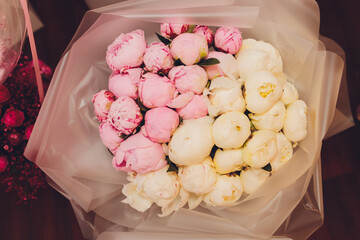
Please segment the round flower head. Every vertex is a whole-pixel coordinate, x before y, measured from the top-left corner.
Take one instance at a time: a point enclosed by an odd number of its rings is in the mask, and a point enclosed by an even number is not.
[[[146,112],[145,117],[145,128],[148,138],[155,142],[162,143],[169,142],[172,135],[179,124],[179,117],[178,113],[171,109],[166,107],[160,107],[158,108],[154,108]]]
[[[196,94],[201,94],[206,85],[208,81],[208,78],[205,70],[201,67],[197,65],[193,65],[189,66],[179,66],[172,68],[169,72],[168,76],[172,82],[174,82],[177,89],[180,93],[185,93],[191,91],[195,93]]]
[[[234,203],[238,200],[239,200],[243,192],[243,189],[240,178],[239,176],[235,174],[231,175],[221,175],[217,174],[217,180],[213,190],[205,195],[204,200],[205,204],[209,206],[228,206]]]
[[[278,101],[267,111],[261,114],[250,114],[248,115],[256,129],[261,130],[272,130],[275,132],[279,132],[282,128],[284,123],[286,111],[284,104],[280,101]]]
[[[244,113],[236,111],[231,111],[221,115],[221,116],[216,119],[212,127],[212,133],[215,144],[217,146],[225,149],[240,148],[244,143],[251,133],[250,128],[250,121]]]
[[[181,118],[186,119],[197,119],[203,117],[204,117],[208,114],[208,110],[207,105],[205,101],[205,97],[201,94],[202,95],[195,95],[189,103],[185,106],[181,108],[178,108],[176,109]]]
[[[145,73],[141,79],[139,85],[139,95],[142,102],[144,106],[148,108],[161,107],[165,107],[171,102],[174,97],[175,91],[175,87],[173,83],[165,76],[160,76],[156,74],[150,73]]]
[[[122,96],[128,96],[134,99],[138,98],[138,86],[143,69],[139,68],[133,68],[135,69],[130,69],[118,74],[116,73],[111,74],[109,78],[108,87],[110,91],[114,94],[116,98],[118,98]]]
[[[209,47],[211,47],[213,45],[214,35],[213,31],[209,28],[206,26],[202,25],[198,25],[194,28],[193,33],[198,34],[204,37],[207,41]]]
[[[242,95],[241,87],[241,83],[226,77],[219,77],[212,80],[209,88],[208,95],[208,110],[210,116],[217,116],[221,114],[225,113],[229,111],[234,111],[245,112],[245,101]]]
[[[143,31],[138,29],[126,34],[123,33],[118,37],[108,46],[106,54],[106,61],[110,68],[115,72],[121,72],[127,69],[137,67],[141,65],[143,61],[143,57],[147,44],[145,40],[144,33]]]
[[[253,132],[253,137],[249,140],[244,148],[243,153],[245,163],[252,167],[261,168],[267,165],[271,160],[275,158],[278,153],[276,142],[276,136],[274,132],[270,130],[261,130]]]
[[[187,166],[183,166],[179,167],[178,174],[182,185],[187,191],[198,194],[204,194],[212,190],[216,182],[216,178],[217,174],[212,161],[210,157],[207,157],[204,161],[200,163]]]
[[[236,80],[239,78],[239,73],[237,67],[237,62],[233,55],[221,52],[215,51],[210,51],[207,58],[205,59],[214,58],[218,59],[220,63],[218,64],[208,66],[204,66],[205,69],[207,73],[209,79],[211,80],[218,77],[224,76]]]
[[[100,138],[101,138],[103,144],[114,154],[115,154],[118,147],[119,147],[120,143],[124,141],[124,139],[120,137],[118,133],[109,122],[103,122],[99,127]]]
[[[295,84],[289,83],[291,82],[286,82],[286,83],[283,88],[283,93],[281,99],[282,102],[286,105],[290,104],[295,101],[298,100],[298,94],[297,90],[294,85]]]
[[[214,40],[215,46],[218,49],[227,53],[233,54],[237,53],[240,49],[242,44],[242,38],[240,30],[238,28],[230,27],[221,27],[219,28],[218,28],[215,34]]]
[[[104,90],[102,90],[94,95],[93,96],[92,100],[94,107],[95,113],[97,117],[100,122],[104,122],[107,120],[107,116],[109,111],[112,104],[115,100],[115,96],[110,91]]]
[[[138,192],[137,193],[136,185],[131,182],[123,186],[122,193],[127,197],[121,202],[129,204],[133,209],[135,209],[140,212],[144,212],[152,206],[153,202],[148,198],[142,195]]]
[[[3,123],[8,127],[18,127],[22,125],[25,119],[24,113],[20,110],[14,108],[10,108],[6,110],[1,121]]]
[[[190,25],[186,24],[167,23],[161,23],[160,29],[161,33],[162,36],[166,38],[174,38],[182,33],[188,32]]]
[[[241,169],[245,164],[243,160],[243,150],[241,149],[232,149],[224,150],[218,149],[215,154],[214,158],[214,162],[215,166],[217,172],[221,174],[225,174],[237,171]]]
[[[307,110],[308,110],[307,106],[304,101],[300,100],[297,100],[287,106],[286,113],[285,121],[283,129],[283,131],[286,137],[291,141],[295,142],[303,140],[306,137],[307,133]]]
[[[118,131],[122,134],[128,135],[133,132],[133,131],[140,123],[142,119],[142,115],[141,115],[139,107],[134,100],[127,96],[122,96],[112,103],[108,115],[108,120],[112,125]]]
[[[193,65],[203,59],[207,57],[208,53],[208,47],[207,42],[205,38],[197,34],[191,33],[183,33],[175,38],[172,42],[170,46],[172,56],[175,60],[180,59],[183,64],[188,65]]]
[[[165,155],[161,144],[153,142],[149,139],[144,136],[141,132],[131,136],[121,143],[119,147],[116,152],[116,154],[112,161],[114,166],[116,170],[141,173],[143,174],[152,171],[158,170],[164,167],[167,163],[165,159]]]
[[[276,140],[278,152],[277,156],[270,162],[272,167],[272,171],[276,171],[279,168],[289,160],[290,160],[293,154],[293,148],[291,142],[286,138],[284,134],[280,132],[281,133],[276,133]]]
[[[276,77],[271,73],[267,71],[261,71],[252,74],[245,82],[245,96],[246,108],[251,112],[256,114],[260,114],[265,112],[269,110],[280,98],[282,94],[282,87],[280,83]]]
[[[211,132],[211,127],[214,120],[210,117],[203,117],[203,118],[188,120],[184,120],[183,124],[178,127],[172,137],[169,143],[169,157],[172,162],[179,165],[187,165],[196,164],[201,162],[209,155],[214,144]]]
[[[8,89],[3,85],[0,85],[0,104],[5,102],[10,98],[10,94]]]
[[[154,73],[156,73],[160,71],[165,72],[166,72],[173,67],[174,62],[171,56],[169,47],[164,44],[164,43],[159,42],[155,42],[151,44],[150,44],[146,50],[145,49],[144,60],[145,68],[150,71]]]
[[[269,177],[270,173],[262,169],[249,168],[243,169],[240,174],[240,179],[245,193],[250,194],[251,194],[261,186]]]

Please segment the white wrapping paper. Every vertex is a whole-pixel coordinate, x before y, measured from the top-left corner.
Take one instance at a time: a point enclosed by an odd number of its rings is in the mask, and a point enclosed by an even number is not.
[[[132,0],[88,12],[58,66],[56,70],[33,131],[25,153],[28,158],[36,163],[50,178],[52,186],[69,199],[72,203],[85,237],[96,239],[244,239],[266,239],[276,236],[289,236],[294,239],[304,239],[322,224],[323,216],[320,158],[321,142],[333,119],[343,68],[343,62],[339,56],[326,50],[324,46],[319,40],[319,9],[314,0],[239,0],[209,1]],[[126,173],[114,171],[111,162],[112,156],[103,145],[98,134],[98,123],[95,117],[91,100],[94,93],[107,88],[108,78],[111,72],[105,62],[106,47],[122,32],[129,32],[138,28],[143,29],[148,43],[155,41],[155,34],[163,21],[216,26],[232,26],[240,28],[244,38],[253,38],[271,43],[279,50],[284,62],[284,71],[299,91],[299,98],[305,101],[309,107],[308,118],[308,135],[295,150],[293,158],[254,193],[246,198],[242,197],[236,206],[225,208],[206,207],[202,205],[194,210],[182,209],[167,218],[158,218],[159,208],[154,206],[144,213],[140,213],[120,201],[125,198],[121,193],[122,185],[127,182]]]

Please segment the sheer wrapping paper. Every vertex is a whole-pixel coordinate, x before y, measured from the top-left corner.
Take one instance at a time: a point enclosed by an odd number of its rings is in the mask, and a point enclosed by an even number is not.
[[[319,38],[319,9],[314,0],[229,0],[222,1],[210,0],[198,1],[188,0],[179,2],[158,0],[135,1],[123,2],[91,11],[86,14],[78,30],[58,65],[28,144],[25,155],[34,162],[47,174],[51,185],[71,201],[84,236],[89,239],[252,239],[266,239],[276,236],[286,236],[295,239],[305,239],[322,224],[323,215],[320,157],[321,143],[334,117],[343,68],[343,62],[339,56],[326,50]],[[241,198],[235,206],[224,208],[207,207],[202,205],[194,210],[182,209],[167,218],[158,218],[159,208],[154,206],[144,213],[140,213],[120,201],[125,198],[121,192],[123,184],[127,182],[125,172],[116,172],[111,165],[112,156],[101,142],[98,131],[99,124],[95,117],[91,100],[94,93],[107,88],[108,77],[111,73],[105,62],[106,47],[122,32],[128,32],[139,28],[143,29],[148,43],[156,41],[154,32],[159,32],[160,23],[164,21],[176,23],[202,24],[212,26],[232,26],[240,28],[244,38],[253,38],[271,43],[279,50],[284,62],[284,71],[299,91],[299,98],[305,101],[309,107],[308,116],[308,135],[295,150],[293,159],[271,176],[269,180],[250,196]]]

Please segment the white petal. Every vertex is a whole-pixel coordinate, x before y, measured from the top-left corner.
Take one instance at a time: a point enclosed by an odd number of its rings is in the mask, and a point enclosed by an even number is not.
[[[304,101],[300,100],[296,100],[287,107],[285,121],[283,129],[283,131],[286,137],[291,141],[295,142],[300,141],[306,137],[307,133],[307,107]]]
[[[162,214],[157,215],[160,217],[165,217],[171,214],[172,212],[177,211],[181,208],[188,202],[189,198],[189,192],[185,190],[185,189],[181,187],[179,193],[175,199],[167,205],[162,207]]]
[[[246,169],[241,171],[240,175],[240,179],[245,193],[252,194],[257,189],[266,181],[270,174],[270,173],[266,171],[261,169],[248,168]]]
[[[204,195],[205,194],[198,194],[192,193],[190,192],[188,203],[189,209],[194,209],[199,206],[202,201],[203,201]]]
[[[291,82],[286,82],[286,83],[283,88],[283,94],[281,98],[281,101],[286,105],[287,105],[297,100],[298,98],[298,94],[297,90],[294,85],[295,84],[289,83]]]
[[[293,154],[293,148],[291,143],[286,137],[283,133],[276,133],[276,138],[278,153],[276,157],[271,161],[272,171],[275,171],[284,164],[291,159],[291,158]]]
[[[242,149],[223,150],[219,149],[215,152],[214,161],[215,167],[217,172],[221,174],[224,174],[237,171],[241,169],[244,165]]]
[[[251,120],[256,129],[261,130],[272,130],[276,132],[280,131],[283,127],[285,119],[286,111],[284,104],[280,101],[279,101],[273,105],[269,110],[261,114],[249,114],[249,117]]]
[[[127,183],[129,184],[125,184],[122,190],[122,192],[127,198],[122,201],[124,203],[126,203],[130,205],[130,206],[138,211],[143,212],[150,208],[153,202],[149,199],[145,197],[144,197],[137,192],[136,187],[133,183]]]

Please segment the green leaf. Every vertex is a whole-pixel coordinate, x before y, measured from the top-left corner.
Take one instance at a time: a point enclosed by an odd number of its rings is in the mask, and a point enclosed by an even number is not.
[[[150,110],[144,106],[141,101],[140,98],[137,98],[137,103],[140,108],[140,110],[143,114],[147,111]]]
[[[126,134],[122,134],[121,133],[120,138],[125,139],[127,138],[127,135]]]
[[[192,33],[194,29],[196,26],[197,25],[190,25],[190,26],[187,32],[190,33]]]
[[[183,123],[183,117],[182,119],[179,115],[179,125]]]
[[[209,88],[211,84],[211,80],[208,80],[207,85],[206,83],[206,88]]]
[[[160,41],[166,45],[169,45],[171,42],[172,41],[164,37],[157,33],[155,33]]]
[[[211,151],[210,156],[212,159],[214,158],[216,151],[220,148],[218,147],[215,145],[214,145]]]
[[[169,167],[167,171],[168,172],[176,172],[177,174],[178,170],[178,167],[172,162],[171,161],[167,155],[166,160],[169,165]]]
[[[198,64],[198,65],[203,66],[209,66],[219,64],[220,62],[218,59],[214,58],[209,58],[199,63]]]
[[[271,172],[272,171],[272,167],[270,163],[268,164],[264,167],[262,169],[266,171]]]

